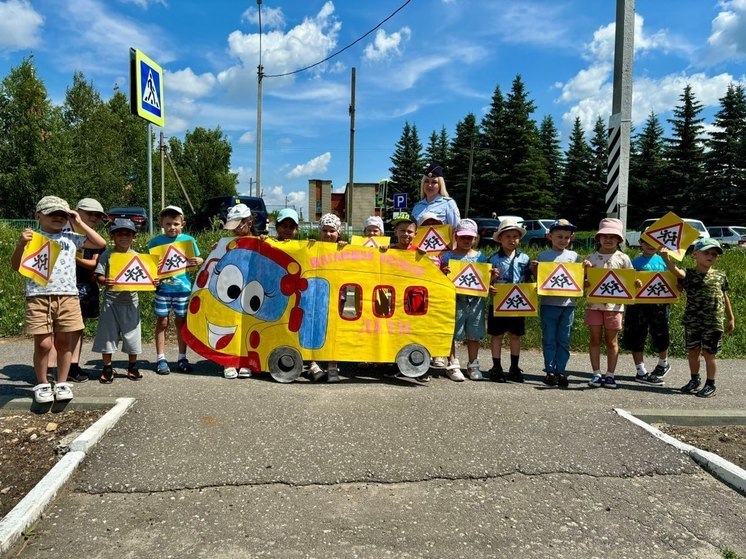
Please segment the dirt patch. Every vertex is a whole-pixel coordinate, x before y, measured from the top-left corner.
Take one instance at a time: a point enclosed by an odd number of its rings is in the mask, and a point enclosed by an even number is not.
[[[655,426],[665,433],[700,449],[714,453],[746,470],[746,426],[742,425],[689,426],[662,424]]]
[[[92,424],[108,410],[104,409],[74,409],[58,413],[36,414],[29,411],[17,410],[0,410],[0,518],[4,517],[43,477],[66,452],[66,445],[73,439],[76,433],[81,433]],[[61,446],[62,441],[66,442]]]

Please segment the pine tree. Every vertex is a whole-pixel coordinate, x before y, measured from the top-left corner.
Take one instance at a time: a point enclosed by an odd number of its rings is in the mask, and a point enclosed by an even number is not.
[[[715,115],[714,128],[707,143],[710,150],[706,156],[707,183],[706,197],[709,202],[698,216],[707,223],[741,223],[746,215],[746,164],[744,146],[746,139],[746,92],[743,85],[729,84],[725,96],[720,99],[721,108]],[[709,213],[703,212],[710,209]]]
[[[704,151],[702,136],[704,119],[699,117],[703,107],[696,99],[690,85],[687,84],[680,98],[681,103],[673,111],[673,118],[667,120],[672,126],[673,137],[665,139],[668,146],[666,154],[669,164],[669,178],[663,203],[666,208],[675,212],[681,217],[697,217],[701,210],[701,197],[704,181],[703,163]]]
[[[505,109],[505,99],[498,84],[493,93],[490,108],[482,120],[475,159],[475,173],[474,181],[478,195],[472,198],[472,204],[478,216],[490,216],[493,211],[499,213],[502,202],[499,197],[499,193],[503,192],[507,180],[508,158],[508,148],[509,142],[506,136]]]
[[[390,186],[391,192],[407,193],[408,197],[408,206],[410,210],[420,198],[420,185],[424,169],[424,165],[422,157],[422,146],[419,139],[416,126],[405,122],[401,136],[396,145],[394,153],[391,157],[392,167],[389,168],[392,183]]]
[[[591,150],[586,141],[579,117],[575,119],[568,146],[565,156],[565,166],[561,181],[560,209],[558,215],[568,219],[581,229],[588,230],[595,228],[604,210],[592,203],[590,192],[593,166]]]
[[[599,116],[594,124],[593,135],[591,139],[590,144],[592,155],[592,172],[590,181],[590,194],[594,206],[601,208],[609,208],[605,201],[607,190],[608,142],[608,134],[603,119]]]
[[[466,209],[466,199],[470,151],[474,148],[479,133],[479,129],[474,113],[469,113],[463,120],[457,123],[455,136],[450,147],[451,156],[448,175],[445,177],[448,193],[455,201],[460,210],[462,217],[482,215],[479,207],[480,197],[479,187],[472,178],[472,189],[470,195],[470,208],[468,213]]]
[[[445,177],[449,177],[449,170],[448,166],[451,156],[448,136],[445,127],[442,127],[440,133],[432,132],[430,136],[428,145],[425,150],[424,161],[428,164],[431,162],[439,162],[443,168]]]
[[[552,214],[553,201],[546,161],[543,156],[538,136],[538,131],[535,121],[530,118],[535,109],[534,103],[529,98],[519,74],[513,81],[511,91],[506,99],[505,110],[505,135],[509,141],[505,173],[508,179],[499,201],[500,213],[520,214],[527,218],[541,218]]]
[[[645,219],[662,216],[667,212],[662,204],[665,194],[664,190],[666,186],[666,171],[664,130],[655,112],[651,111],[640,134],[633,139],[630,159],[628,223],[631,227],[635,227]]]
[[[547,172],[549,176],[551,191],[557,204],[562,173],[563,159],[558,131],[550,114],[543,118],[539,128],[539,139],[543,156],[547,164]],[[555,213],[561,208],[555,206]]]

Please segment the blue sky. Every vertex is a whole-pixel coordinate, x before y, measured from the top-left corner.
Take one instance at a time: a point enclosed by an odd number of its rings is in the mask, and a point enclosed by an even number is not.
[[[307,215],[306,191],[308,178],[332,179],[336,191],[343,188],[348,179],[350,71],[357,68],[355,181],[372,182],[389,177],[390,158],[405,121],[416,124],[424,146],[431,132],[444,126],[452,137],[456,123],[471,111],[481,120],[497,84],[506,94],[516,73],[520,73],[537,107],[536,121],[551,113],[565,141],[576,115],[589,129],[599,115],[606,120],[611,110],[615,0],[412,0],[377,31],[325,64],[293,76],[264,79],[262,185],[269,206],[292,204]],[[257,0],[105,0],[0,0],[0,68],[3,76],[31,52],[53,102],[61,103],[77,69],[108,99],[115,83],[128,92],[128,48],[137,47],[165,68],[166,136],[180,136],[197,126],[222,128],[233,144],[232,169],[240,174],[239,193],[245,193],[255,172],[258,41]],[[704,106],[709,121],[730,81],[746,84],[746,0],[636,0],[633,122],[639,128],[651,109],[665,119],[688,82]],[[314,63],[350,44],[404,4],[405,0],[354,1],[350,0],[262,0],[262,59],[266,74],[282,74]]]

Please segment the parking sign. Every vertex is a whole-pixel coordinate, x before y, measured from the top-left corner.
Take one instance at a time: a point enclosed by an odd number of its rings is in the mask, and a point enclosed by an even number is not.
[[[393,205],[394,209],[407,209],[407,193],[395,193],[393,196]]]

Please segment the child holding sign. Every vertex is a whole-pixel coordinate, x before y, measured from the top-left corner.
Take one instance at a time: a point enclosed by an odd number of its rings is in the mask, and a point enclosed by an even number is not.
[[[11,258],[11,264],[15,270],[23,267],[46,279],[43,284],[27,278],[25,291],[26,301],[25,321],[27,333],[34,336],[33,364],[37,383],[33,388],[36,403],[50,403],[55,400],[66,401],[73,399],[72,387],[67,382],[72,353],[73,335],[84,328],[78,297],[75,271],[76,253],[79,248],[105,248],[106,241],[85,223],[77,212],[70,209],[67,201],[55,196],[46,196],[37,203],[36,212],[40,233],[59,247],[59,253],[52,267],[50,261],[49,254],[24,255],[25,249],[36,233],[28,228],[23,230]],[[57,351],[57,381],[54,387],[47,381],[48,359],[53,343]],[[70,221],[84,234],[64,230]]]
[[[614,375],[618,359],[618,334],[622,327],[622,321],[624,305],[615,303],[587,303],[585,310],[585,323],[589,328],[590,333],[589,348],[589,355],[593,373],[588,385],[594,388],[601,387],[613,389],[617,388]],[[612,269],[632,269],[632,264],[628,256],[618,249],[618,245],[624,241],[623,225],[620,219],[612,218],[603,218],[600,223],[598,232],[595,237],[599,245],[598,250],[589,255],[584,264],[586,268],[590,267]],[[607,371],[604,377],[601,373],[600,362],[601,340],[603,334],[605,340],[607,359]]]
[[[669,332],[669,323],[670,305],[663,303],[657,304],[634,304],[629,306],[625,314],[622,341],[622,348],[631,352],[636,369],[636,382],[658,386],[663,384],[662,378],[670,371],[671,367],[668,361],[668,350],[670,341]],[[661,256],[656,254],[656,248],[641,238],[640,243],[642,254],[631,261],[635,271],[661,272],[666,271],[667,267]],[[658,354],[659,358],[658,363],[652,372],[648,373],[644,361],[644,353],[648,332],[651,340],[651,346]],[[636,279],[636,287],[641,288],[643,283]]]
[[[546,376],[544,382],[549,386],[567,387],[569,383],[566,374],[566,368],[570,355],[570,339],[575,314],[576,298],[565,296],[542,296],[541,300],[540,313],[542,336],[542,345]],[[576,227],[566,219],[559,219],[550,224],[548,238],[552,247],[539,254],[538,259],[534,264],[534,270],[538,266],[538,262],[552,262],[573,263],[582,261],[576,252],[567,248],[573,239]]]
[[[112,253],[134,253],[131,247],[137,232],[134,224],[130,219],[118,218],[112,222],[109,231],[114,243],[113,249],[108,249],[99,257],[95,272],[98,283],[105,287],[105,297],[92,350],[102,354],[103,367],[99,379],[100,383],[111,383],[114,379],[114,371],[112,365],[112,355],[117,349],[120,335],[122,339],[122,351],[128,354],[128,366],[127,377],[132,380],[139,380],[143,377],[137,365],[137,358],[141,351],[141,328],[138,291],[115,291],[111,289],[115,281],[110,272],[110,262]]]
[[[735,327],[735,320],[728,294],[729,287],[727,278],[724,272],[713,268],[715,261],[723,252],[719,242],[714,239],[707,238],[696,241],[692,255],[695,261],[695,267],[682,270],[674,264],[668,250],[662,248],[660,252],[668,268],[679,280],[687,294],[687,300],[682,321],[685,329],[685,340],[691,377],[689,382],[680,389],[682,393],[695,393],[699,397],[705,398],[713,396],[716,392],[715,379],[717,370],[716,355],[720,348],[722,334],[732,332]],[[700,369],[700,354],[704,357],[707,378],[704,387],[698,391],[701,384]],[[723,328],[724,319],[728,321]]]
[[[471,380],[483,380],[478,359],[479,344],[485,335],[485,305],[483,297],[477,296],[456,294],[456,317],[454,341],[466,340],[468,356],[467,374]],[[447,275],[449,271],[449,261],[454,260],[487,263],[488,261],[481,251],[474,250],[473,246],[479,237],[477,223],[470,219],[461,219],[455,228],[456,248],[441,255],[441,268]],[[455,345],[454,343],[446,372],[449,378],[454,381],[462,381],[466,379],[460,369],[460,365],[455,355]]]
[[[156,374],[165,375],[171,373],[165,354],[165,332],[168,327],[170,312],[173,308],[178,347],[178,372],[192,372],[192,367],[186,356],[186,344],[182,338],[181,331],[183,325],[186,321],[187,305],[192,286],[188,273],[185,268],[182,273],[161,281],[157,288],[154,302],[156,319],[155,338],[157,358]],[[164,233],[151,239],[148,245],[148,249],[170,244],[183,242],[191,244],[194,256],[187,259],[186,265],[193,267],[201,265],[203,260],[199,255],[199,250],[193,237],[182,232],[185,225],[184,214],[180,207],[171,205],[161,210],[159,223]]]

